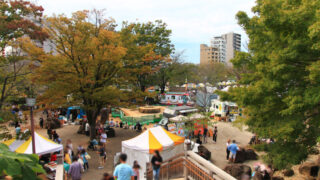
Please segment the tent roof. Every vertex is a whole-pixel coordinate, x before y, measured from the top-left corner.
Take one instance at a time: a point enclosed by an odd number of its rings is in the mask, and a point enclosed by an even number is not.
[[[189,117],[180,115],[169,119],[170,122],[174,122],[177,123],[181,122],[192,121],[194,120],[203,118],[204,116],[200,114],[196,113],[197,114],[193,114],[190,116]]]
[[[59,144],[56,143],[46,138],[35,132],[35,143],[36,149],[35,147],[36,153],[36,154],[41,155],[54,152],[59,151],[63,149],[63,145]],[[23,140],[19,140],[13,139],[5,141],[2,143],[7,145],[11,151],[18,152],[16,153],[32,154],[32,137],[30,137],[27,141]]]
[[[123,141],[122,142],[122,147],[124,147],[147,153],[151,153],[157,150],[161,151],[182,143],[184,142],[184,138],[177,135],[171,133],[162,128],[162,127],[158,126],[158,127],[151,128],[136,137],[129,140]]]
[[[68,110],[81,109],[81,107],[79,106],[72,106],[68,107]]]

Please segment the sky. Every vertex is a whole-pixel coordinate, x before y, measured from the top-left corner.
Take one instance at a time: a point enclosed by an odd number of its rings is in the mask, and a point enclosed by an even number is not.
[[[69,17],[74,12],[80,10],[105,9],[106,17],[112,17],[121,27],[121,22],[125,21],[134,22],[138,21],[143,22],[153,21],[159,19],[163,20],[168,26],[168,28],[172,30],[172,34],[171,38],[172,42],[175,46],[176,52],[184,51],[184,61],[198,64],[200,61],[200,44],[209,44],[212,37],[215,36],[230,32],[240,33],[242,36],[242,44],[248,41],[248,39],[244,31],[237,23],[235,16],[238,11],[246,11],[250,16],[251,8],[255,5],[255,0],[33,0],[37,5],[42,5],[45,10],[44,14],[49,16],[53,14],[65,14]]]

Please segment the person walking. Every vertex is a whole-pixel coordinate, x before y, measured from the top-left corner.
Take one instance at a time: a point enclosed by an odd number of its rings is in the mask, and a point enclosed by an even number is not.
[[[151,160],[151,162],[153,169],[153,174],[154,180],[159,180],[159,174],[162,161],[162,157],[161,157],[159,152],[157,149],[155,152],[154,150],[154,155]]]
[[[229,160],[230,150],[229,152],[228,146],[230,145],[231,141],[232,140],[228,139],[226,145],[226,152],[227,154],[226,159]]]
[[[52,130],[50,125],[48,125],[47,132],[49,139],[52,140]]]
[[[137,161],[134,161],[133,166],[134,176],[134,180],[139,180],[139,176],[140,178],[139,174],[140,166]]]
[[[237,150],[238,152],[239,148],[237,145],[235,139],[234,141],[233,139],[232,144],[231,143],[228,147],[228,150],[232,153],[229,155],[231,155],[229,159],[230,161],[234,163],[236,158]]]
[[[39,123],[41,128],[43,128],[44,121],[42,117],[41,116]]]
[[[68,138],[66,146],[68,150],[68,152],[71,158],[74,159],[72,158],[74,154],[73,149],[72,141],[69,139]]]
[[[18,116],[21,121],[23,118],[23,113],[20,109],[18,112]]]
[[[120,164],[116,166],[114,173],[114,178],[118,180],[133,180],[134,178],[134,173],[132,168],[127,164],[126,165],[127,155],[123,153],[124,154],[120,154],[119,160],[120,158]]]
[[[213,134],[213,140],[216,144],[217,139],[217,135],[218,129],[217,131],[217,126],[215,126]]]
[[[80,154],[81,159],[82,159],[84,164],[83,165],[84,170],[88,170],[89,168],[88,160],[90,156],[88,154],[85,149],[82,149],[81,153]]]
[[[71,176],[72,180],[81,180],[81,174],[83,170],[83,169],[82,165],[78,162],[78,158],[79,157],[75,156],[73,157],[73,161],[71,165],[70,166],[68,173],[69,176]]]
[[[207,127],[204,127],[203,130],[203,143],[206,143],[207,141],[207,137],[208,131]]]
[[[198,132],[196,143],[200,145],[202,145],[201,137],[200,136],[200,132]]]
[[[90,134],[90,126],[88,122],[86,122],[85,126],[85,130],[86,136],[89,136]]]
[[[19,137],[21,130],[20,124],[19,123],[15,129],[16,135],[16,137]]]
[[[68,152],[68,149],[65,149],[64,152],[64,160],[67,164],[71,164],[71,160],[70,156]]]

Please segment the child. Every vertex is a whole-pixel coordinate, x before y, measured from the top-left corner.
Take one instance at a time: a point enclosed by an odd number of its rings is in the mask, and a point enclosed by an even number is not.
[[[134,161],[133,168],[134,176],[134,180],[139,180],[139,174],[140,166],[137,161]]]
[[[97,153],[99,154],[100,164],[101,165],[97,168],[101,169],[105,167],[104,166],[106,158],[106,154],[105,149],[102,143],[99,144],[99,149]]]

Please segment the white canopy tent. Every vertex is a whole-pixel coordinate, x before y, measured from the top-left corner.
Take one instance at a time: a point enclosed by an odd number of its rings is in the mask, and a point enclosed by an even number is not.
[[[34,137],[35,135],[35,148],[36,154],[41,155],[63,150],[63,145],[59,144],[56,143],[46,138],[35,132]],[[5,141],[2,143],[7,145],[11,151],[19,153],[28,154],[32,154],[32,137],[31,137],[27,140],[21,140],[13,139]]]
[[[204,118],[204,116],[200,114],[196,113],[188,117],[186,116],[180,115],[170,118],[169,119],[170,122],[174,122],[177,123],[181,122],[192,121],[198,119]]]
[[[144,132],[138,136],[130,140],[122,141],[122,153],[126,153],[128,157],[127,162],[131,166],[135,160],[139,163],[141,167],[140,172],[140,179],[145,179],[144,174],[146,171],[146,164],[150,162],[152,157],[155,150],[159,150],[162,157],[164,161],[171,158],[176,155],[184,152],[184,138],[171,133],[162,128],[163,127],[158,126],[158,127],[151,128]]]

